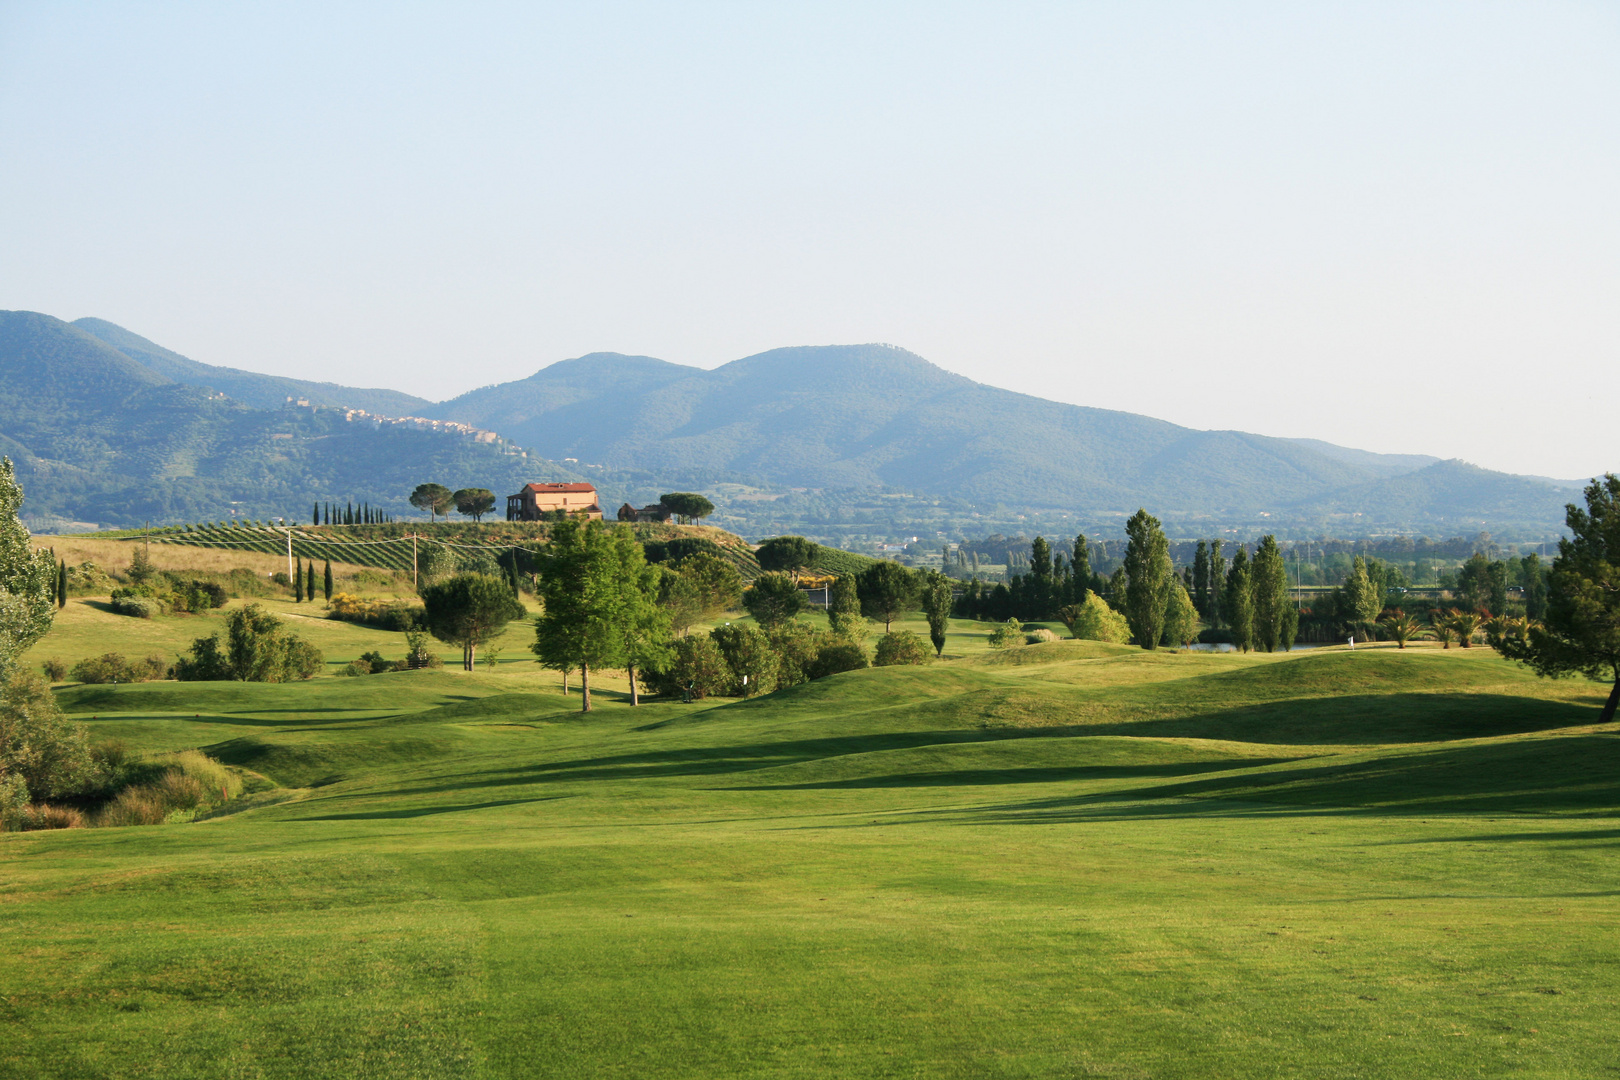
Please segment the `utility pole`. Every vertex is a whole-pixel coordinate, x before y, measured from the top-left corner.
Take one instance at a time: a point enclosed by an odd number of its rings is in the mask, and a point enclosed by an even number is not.
[[[412,533],[413,553],[413,588],[419,588],[418,569],[417,535]]]
[[[287,563],[288,567],[287,573],[290,582],[294,573],[293,566],[293,550],[291,530],[289,526],[286,530]]]

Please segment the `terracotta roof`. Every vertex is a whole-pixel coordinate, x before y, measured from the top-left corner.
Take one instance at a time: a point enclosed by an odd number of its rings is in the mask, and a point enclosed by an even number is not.
[[[587,483],[529,483],[523,490],[539,493],[584,492],[595,493],[594,485]]]

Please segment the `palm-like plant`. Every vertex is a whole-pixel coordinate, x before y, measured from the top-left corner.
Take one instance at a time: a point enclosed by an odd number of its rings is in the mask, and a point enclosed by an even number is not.
[[[1446,620],[1458,638],[1461,647],[1466,649],[1471,647],[1473,637],[1478,631],[1484,620],[1481,614],[1476,612],[1453,609],[1448,615]]]
[[[1379,624],[1400,649],[1404,649],[1408,641],[1416,639],[1428,631],[1405,611],[1397,610],[1394,614],[1382,620]]]
[[[1443,649],[1449,649],[1455,633],[1449,618],[1449,614],[1436,609],[1430,613],[1429,632],[1438,640],[1442,642]]]
[[[1499,615],[1487,621],[1484,625],[1487,641],[1492,647],[1501,650],[1506,642],[1521,641],[1527,639],[1532,622],[1528,618]]]

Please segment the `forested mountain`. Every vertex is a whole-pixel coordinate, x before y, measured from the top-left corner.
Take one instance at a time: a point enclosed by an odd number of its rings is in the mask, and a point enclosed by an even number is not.
[[[433,403],[396,390],[352,387],[261,374],[198,362],[167,349],[108,321],[92,318],[80,318],[72,325],[118,350],[141,365],[176,383],[218,390],[241,403],[257,409],[279,409],[288,397],[305,399],[317,406],[358,408],[388,416],[422,415],[420,411]]]
[[[257,518],[283,514],[301,520],[315,499],[366,500],[395,512],[405,511],[404,495],[427,478],[452,485],[515,490],[529,480],[573,478],[551,463],[515,456],[494,445],[411,428],[345,422],[341,413],[328,409],[256,409],[221,394],[170,379],[78,327],[42,314],[0,311],[0,452],[13,458],[26,490],[25,514],[30,518],[132,525],[144,521],[216,520],[232,512]]]
[[[882,533],[882,520],[861,506],[896,491],[935,500],[950,521],[1016,526],[1022,518],[1107,522],[1142,506],[1189,529],[1227,526],[1360,533],[1373,529],[1447,533],[1479,527],[1557,529],[1572,491],[1565,486],[1418,455],[1375,454],[1312,440],[1195,430],[1136,414],[1062,404],[979,384],[889,345],[783,348],[705,370],[640,356],[598,353],[550,365],[527,378],[474,391],[436,406],[405,394],[286,379],[197,363],[107,322],[12,312],[0,315],[0,450],[16,458],[32,515],[105,523],[302,514],[311,500],[357,498],[405,513],[404,495],[422,480],[505,491],[532,480],[591,478],[611,504],[673,488],[740,482],[767,490],[733,526],[845,536],[863,520]],[[496,431],[515,447],[384,424],[348,423],[331,408],[284,408],[288,396],[394,415],[432,416]]]
[[[432,414],[492,428],[545,456],[669,474],[730,472],[789,487],[852,489],[892,488],[1007,507],[1068,508],[1091,513],[1127,512],[1143,505],[1180,518],[1227,518],[1298,511],[1317,517],[1397,514],[1409,526],[1456,517],[1512,516],[1511,521],[1558,524],[1566,494],[1543,482],[1474,470],[1463,485],[1451,465],[1434,473],[1438,458],[1377,454],[1310,440],[1189,429],[1136,414],[1061,404],[976,383],[890,345],[781,348],[704,371],[642,357],[596,354],[555,364],[523,380],[482,389],[436,406]],[[1385,489],[1382,485],[1415,473],[1419,478]]]

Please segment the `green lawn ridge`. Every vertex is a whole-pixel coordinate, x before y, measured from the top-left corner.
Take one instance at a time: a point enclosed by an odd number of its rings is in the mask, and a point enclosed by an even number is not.
[[[1156,652],[1079,641],[988,651],[984,625],[955,621],[943,664],[851,672],[753,700],[630,705],[611,679],[590,716],[527,659],[476,672],[424,671],[283,685],[158,683],[60,689],[61,702],[94,732],[148,751],[198,746],[245,773],[251,793],[196,824],[0,835],[0,1076],[33,1077],[1565,1077],[1603,1076],[1617,1033],[1620,798],[1618,729],[1593,727],[1602,693],[1593,683],[1541,681],[1483,649],[1330,649],[1276,656]]]

